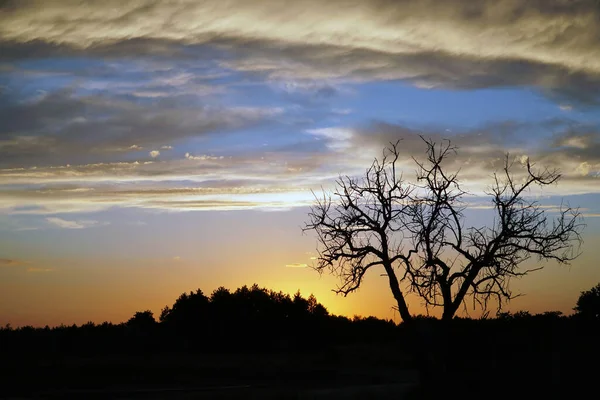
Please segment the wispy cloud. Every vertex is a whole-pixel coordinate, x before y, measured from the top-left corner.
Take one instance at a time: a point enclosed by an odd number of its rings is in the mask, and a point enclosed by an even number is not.
[[[304,268],[308,267],[308,265],[304,263],[294,263],[290,264],[286,264],[286,267],[289,268]]]
[[[91,227],[98,226],[105,224],[98,221],[92,220],[66,220],[61,218],[55,217],[47,217],[46,220],[49,223],[60,228],[69,229],[82,229]]]
[[[573,110],[573,107],[571,105],[567,104],[563,104],[559,105],[560,110],[568,112]]]
[[[305,132],[318,138],[324,138],[328,140],[328,147],[336,151],[342,151],[346,149],[351,146],[349,140],[352,138],[353,132],[351,129],[347,129],[338,127],[330,127],[326,128],[310,129]]]
[[[224,156],[204,155],[194,156],[188,152],[186,153],[185,154],[185,158],[189,160],[220,160],[224,159]]]

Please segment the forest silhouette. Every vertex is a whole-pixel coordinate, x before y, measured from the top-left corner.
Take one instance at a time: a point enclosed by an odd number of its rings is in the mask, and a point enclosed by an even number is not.
[[[333,315],[313,296],[303,297],[299,292],[292,296],[253,285],[241,287],[234,291],[221,287],[208,296],[200,290],[183,294],[170,306],[165,307],[156,319],[151,311],[138,311],[126,322],[34,328],[30,326],[0,329],[3,386],[5,393],[50,393],[73,389],[177,386],[238,384],[292,388],[315,386],[362,384],[393,385],[404,379],[413,379],[410,371],[418,371],[430,352],[447,363],[426,387],[414,389],[415,399],[455,394],[465,398],[496,387],[486,398],[528,389],[555,394],[566,389],[569,393],[594,379],[598,368],[592,367],[600,355],[597,339],[600,335],[600,285],[582,293],[572,315],[566,316],[557,311],[533,315],[527,312],[500,313],[494,318],[455,318],[449,322],[419,315],[410,323],[418,326],[419,341],[406,324],[370,317],[348,317]],[[430,333],[444,328],[443,341]],[[19,377],[30,377],[25,385]]]

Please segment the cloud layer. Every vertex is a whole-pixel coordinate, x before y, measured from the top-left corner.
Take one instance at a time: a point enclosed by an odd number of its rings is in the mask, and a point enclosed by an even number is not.
[[[457,133],[415,130],[399,125],[377,123],[361,127],[342,127],[306,132],[305,136],[320,144],[312,151],[250,153],[233,157],[193,156],[186,152],[185,158],[161,161],[104,163],[40,168],[17,168],[0,170],[0,209],[14,214],[44,214],[99,211],[114,207],[133,207],[163,210],[197,210],[267,208],[284,208],[309,205],[313,199],[310,190],[329,186],[339,174],[359,175],[389,142],[401,139],[399,165],[407,179],[412,179],[414,167],[411,157],[420,157],[425,150],[420,135],[440,142],[449,138],[458,148],[458,154],[448,162],[447,169],[461,169],[461,178],[466,188],[473,193],[481,193],[489,184],[492,173],[502,166],[504,155],[508,150],[518,169],[521,160],[528,157],[540,167],[559,168],[564,176],[559,186],[545,189],[547,194],[565,194],[600,193],[600,132],[589,127],[565,128],[555,135],[542,140],[535,138],[533,142],[522,139],[529,126],[509,124],[492,125]],[[76,220],[48,217],[47,222],[63,228],[82,228],[98,225],[96,221]]]
[[[113,0],[98,2],[22,0],[5,2],[0,13],[0,38],[4,43],[6,58],[30,57],[37,48],[37,54],[90,54],[119,56],[137,54],[163,55],[185,59],[192,57],[219,59],[221,65],[245,73],[266,74],[273,78],[320,79],[406,79],[427,87],[439,86],[465,88],[513,85],[532,85],[586,101],[595,101],[600,80],[600,8],[595,0],[487,0],[474,2],[469,0],[383,0],[373,1],[333,0],[326,2],[310,0],[283,3],[277,0],[196,1],[186,0],[167,2],[147,1],[125,2]]]
[[[507,150],[517,159],[528,157],[542,165],[559,167],[565,175],[559,193],[599,193],[600,157],[599,122],[547,118],[541,122],[494,121],[477,127],[469,126],[451,132],[442,126],[420,129],[410,124],[378,118],[377,109],[368,109],[357,118],[347,103],[334,108],[333,99],[358,97],[357,86],[376,81],[403,80],[422,89],[469,89],[507,87],[533,87],[556,103],[557,112],[575,117],[579,110],[596,107],[600,86],[600,9],[594,0],[460,0],[294,1],[263,0],[197,1],[104,1],[98,2],[17,0],[0,2],[0,213],[44,215],[46,225],[76,230],[97,225],[96,220],[68,218],[51,214],[99,211],[121,206],[163,210],[198,210],[264,208],[279,209],[307,204],[313,199],[310,190],[329,185],[338,174],[360,174],[388,142],[403,138],[401,159],[408,174],[414,170],[409,158],[424,151],[419,135],[438,140],[450,137],[461,151],[450,167],[461,168],[464,180],[476,190],[482,189]],[[555,133],[551,135],[530,134],[544,129]]]

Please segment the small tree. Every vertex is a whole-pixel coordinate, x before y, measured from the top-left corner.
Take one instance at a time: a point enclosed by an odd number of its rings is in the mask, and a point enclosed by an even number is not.
[[[600,282],[599,284],[587,291],[583,291],[580,295],[574,308],[577,313],[583,317],[591,319],[600,320]]]
[[[382,159],[375,159],[361,179],[347,176],[340,177],[333,192],[317,197],[304,230],[315,230],[319,245],[319,257],[315,267],[318,272],[328,271],[340,277],[341,284],[336,291],[346,296],[359,288],[367,271],[373,268],[381,268],[385,274],[403,321],[412,321],[412,316],[405,298],[408,293],[415,293],[430,307],[442,307],[442,320],[451,319],[468,297],[486,310],[489,299],[496,299],[500,311],[503,301],[514,298],[509,285],[511,278],[523,276],[534,270],[522,268],[522,263],[533,256],[566,264],[578,256],[578,246],[583,226],[579,210],[563,206],[553,220],[541,205],[525,196],[534,185],[542,187],[556,183],[561,178],[557,170],[536,170],[531,162],[515,163],[506,155],[502,170],[494,174],[488,193],[495,216],[492,226],[466,226],[463,212],[468,205],[464,200],[465,193],[461,188],[457,172],[446,171],[446,161],[457,149],[448,141],[439,144],[423,138],[426,149],[426,161],[413,159],[417,167],[416,182],[406,182],[397,169],[400,140],[384,149]],[[521,166],[522,177],[514,170]]]

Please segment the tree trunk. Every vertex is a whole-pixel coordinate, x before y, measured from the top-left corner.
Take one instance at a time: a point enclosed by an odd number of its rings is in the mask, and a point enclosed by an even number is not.
[[[396,299],[398,306],[399,313],[404,323],[410,323],[413,319],[411,314],[410,313],[407,305],[402,294],[400,292],[400,296]]]
[[[385,270],[388,277],[390,288],[395,299],[397,301],[399,313],[404,323],[410,323],[413,319],[411,315],[406,302],[403,294],[400,288],[399,282],[394,271],[392,266],[388,259],[385,259],[383,265]]]
[[[410,334],[413,358],[419,371],[420,379],[420,384],[427,390],[432,389],[438,386],[446,379],[447,373],[447,360],[445,349],[443,345],[446,332],[444,321],[434,320],[412,320],[408,326]]]
[[[445,306],[443,312],[442,317],[442,321],[451,321],[453,318],[457,310],[457,308],[452,303],[447,306]]]

